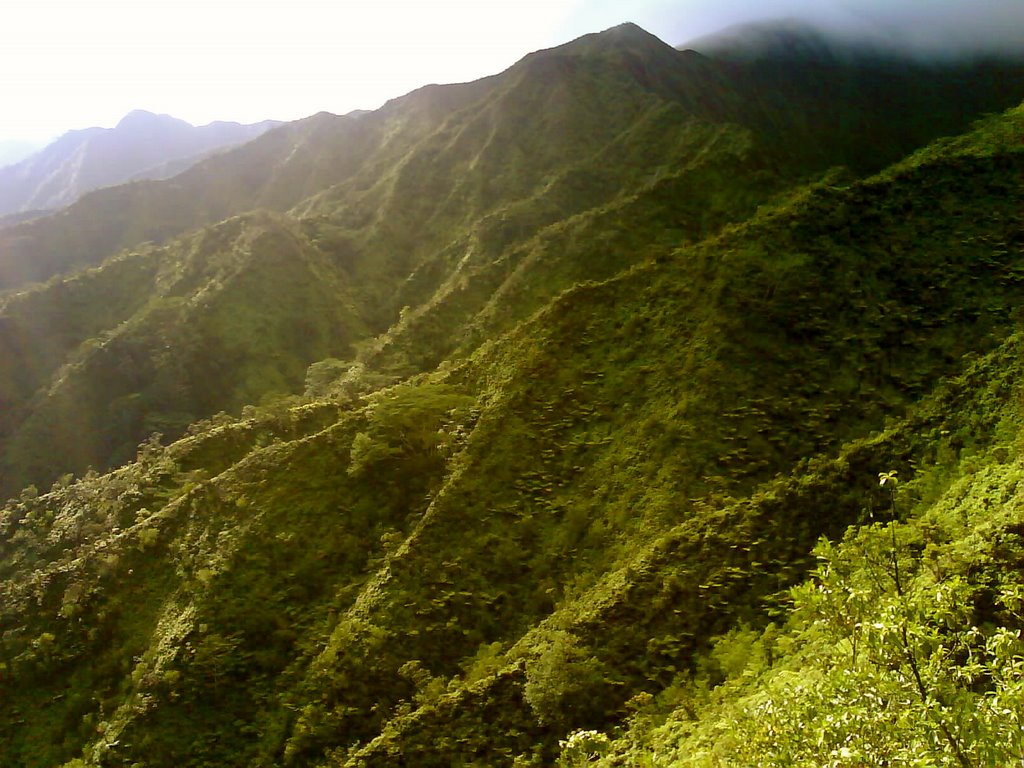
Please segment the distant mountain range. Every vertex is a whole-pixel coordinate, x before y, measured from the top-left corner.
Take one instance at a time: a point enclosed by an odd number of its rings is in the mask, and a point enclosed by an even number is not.
[[[278,123],[271,121],[248,125],[228,122],[216,122],[197,128],[182,120],[139,110],[128,114],[112,129],[94,128],[71,131],[39,151],[12,165],[0,168],[0,216],[48,211],[63,208],[91,190],[123,183],[135,179],[158,179],[173,176],[211,153],[253,139]]]
[[[504,72],[472,83],[423,87],[369,113],[313,115],[201,160],[175,176],[95,189],[57,212],[0,227],[0,499],[0,665],[0,762],[13,768],[276,766],[311,768],[416,766],[1007,765],[1019,764],[1024,614],[1024,250],[1024,64],[1018,61],[925,62],[855,47],[789,26],[730,34],[702,50],[677,50],[630,23],[528,55]]]

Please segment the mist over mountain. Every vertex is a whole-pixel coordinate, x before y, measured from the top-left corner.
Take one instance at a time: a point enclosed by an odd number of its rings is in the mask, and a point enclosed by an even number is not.
[[[27,157],[40,148],[39,145],[29,141],[11,140],[0,141],[0,168],[13,164]]]
[[[846,62],[881,59],[898,61],[904,64],[916,60],[911,50],[895,51],[884,47],[869,37],[854,38],[844,36],[801,19],[792,19],[742,23],[687,42],[683,49],[691,49],[715,58],[754,63],[763,60],[787,59],[822,65],[840,65]]]
[[[172,176],[210,153],[253,139],[276,124],[270,121],[246,126],[235,123],[213,123],[198,128],[169,116],[140,111],[127,114],[113,129],[94,128],[69,132],[29,157],[0,170],[0,215],[59,209],[71,204],[86,192],[136,179],[157,179]]]
[[[911,37],[885,36],[857,27],[845,28],[795,17],[783,20],[745,22],[687,41],[681,48],[695,50],[714,57],[748,61],[785,58],[823,64],[834,64],[853,60],[886,62],[890,65],[901,63],[935,67],[938,71],[945,67],[962,65],[963,61],[1019,61],[1024,59],[1024,38],[1021,45],[1005,44],[993,39],[990,44],[941,45],[921,46]]]
[[[175,176],[94,190],[59,212],[0,227],[0,496],[10,497],[0,510],[0,756],[14,768],[274,766],[491,766],[1012,764],[1019,752],[1024,617],[1021,303],[1024,299],[1024,64],[1010,59],[932,62],[855,47],[793,24],[728,32],[682,51],[629,23],[526,56],[503,73],[467,84],[422,87],[371,112],[314,115],[197,162]],[[153,116],[133,114],[122,128],[144,134]]]
[[[763,44],[765,35],[786,35],[785,28],[803,27],[819,30],[834,42],[857,48],[864,48],[889,55],[926,61],[996,57],[1020,59],[1024,50],[1024,8],[1013,0],[945,0],[939,4],[931,0],[824,0],[785,0],[772,4],[770,15],[766,15],[763,3],[735,2],[717,11],[715,32],[695,38],[692,33],[673,38],[685,47],[699,48],[705,38],[728,38],[740,35],[748,36],[756,51]],[[680,17],[679,25],[685,24],[685,17]],[[779,19],[789,19],[781,25]]]

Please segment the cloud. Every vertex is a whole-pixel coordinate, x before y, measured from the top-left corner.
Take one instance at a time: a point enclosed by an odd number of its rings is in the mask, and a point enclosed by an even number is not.
[[[701,29],[672,42],[678,43],[732,24],[781,18],[802,19],[828,30],[853,38],[921,55],[935,56],[989,53],[1024,55],[1024,0],[776,0],[772,2],[756,2],[752,0],[734,0],[720,3],[689,2],[672,4],[679,11],[686,11],[695,22],[701,8],[706,12],[698,17]],[[675,27],[683,34],[688,22],[682,15]],[[663,10],[668,11],[672,6],[666,3]]]

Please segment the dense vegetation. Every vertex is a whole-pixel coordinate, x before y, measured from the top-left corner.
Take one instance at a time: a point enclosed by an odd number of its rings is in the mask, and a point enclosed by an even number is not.
[[[130,227],[114,224],[78,253],[60,251],[61,274],[0,299],[0,379],[3,487],[12,497],[0,514],[0,755],[8,766],[737,765],[996,765],[1024,760],[1024,642],[1020,306],[1024,293],[1024,105],[900,158],[955,119],[932,100],[949,82],[907,101],[907,120],[860,138],[855,127],[883,112],[891,85],[920,74],[910,65],[882,84],[878,61],[819,69],[781,94],[751,64],[673,51],[631,26],[528,57],[503,75],[463,86],[424,89],[371,114],[287,126],[142,195]],[[100,197],[10,236],[49,255]],[[823,82],[844,84],[846,99],[803,112]],[[132,235],[159,223],[167,239],[142,245]],[[161,199],[195,205],[165,212]]]

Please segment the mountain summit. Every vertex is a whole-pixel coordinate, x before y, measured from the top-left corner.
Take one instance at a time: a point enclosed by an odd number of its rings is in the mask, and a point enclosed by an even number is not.
[[[169,115],[156,114],[146,110],[133,110],[125,115],[115,126],[115,130],[158,130],[162,128],[172,128],[193,127],[184,121],[174,118]]]

